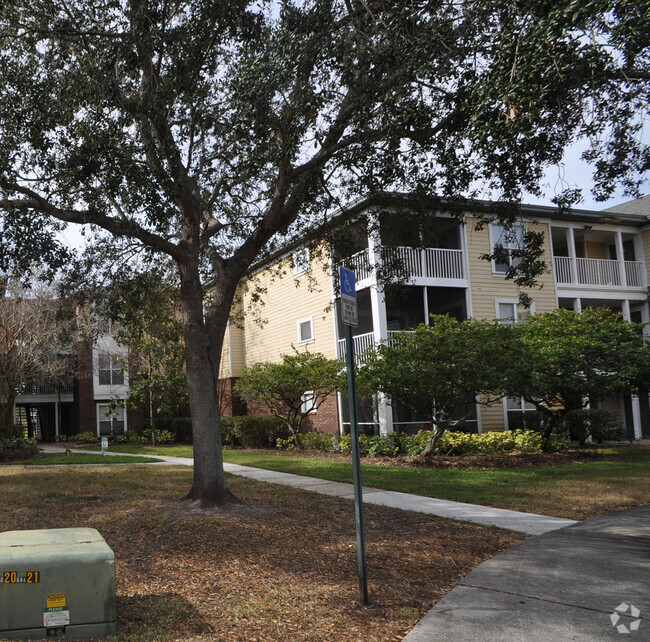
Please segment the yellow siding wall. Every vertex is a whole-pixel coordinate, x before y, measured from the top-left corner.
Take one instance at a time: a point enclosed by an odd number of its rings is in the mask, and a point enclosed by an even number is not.
[[[481,255],[491,253],[488,227],[478,231],[474,227],[474,219],[469,219],[467,225],[467,238],[470,279],[470,286],[473,316],[479,319],[494,319],[496,315],[495,308],[496,299],[518,299],[521,290],[511,281],[506,279],[501,275],[493,275],[491,262],[479,259]],[[527,289],[522,290],[535,301],[535,312],[539,313],[556,309],[556,300],[554,282],[552,273],[548,272],[539,277],[538,282],[541,288]],[[543,231],[545,236],[544,249],[549,269],[551,268],[551,253],[548,224],[544,223],[528,224],[529,231]]]
[[[245,362],[245,352],[242,310],[241,287],[232,306],[230,325],[224,339],[219,375],[220,379],[238,376]]]
[[[587,242],[586,245],[586,257],[596,259],[610,259],[609,251],[607,243]]]
[[[293,344],[297,349],[321,353],[330,358],[335,358],[335,341],[334,314],[331,305],[333,297],[331,275],[323,257],[312,259],[310,273],[294,278],[290,257],[251,277],[242,287],[243,330],[234,330],[230,337],[237,335],[238,339],[233,348],[233,376],[240,376],[242,367],[263,361],[279,362],[283,354],[291,354]],[[314,342],[298,347],[298,321],[313,316]],[[260,301],[255,301],[255,292],[260,292]]]
[[[521,291],[513,282],[500,275],[493,275],[491,262],[479,259],[481,255],[491,253],[489,227],[476,231],[473,218],[467,221],[467,239],[472,313],[475,318],[492,320],[496,318],[496,299],[517,300]],[[538,281],[542,288],[523,290],[535,301],[535,313],[541,313],[555,309],[556,301],[554,281],[552,273],[548,272],[539,277]],[[504,430],[504,413],[502,401],[489,406],[480,406],[482,430]],[[543,231],[545,236],[544,248],[548,266],[551,269],[551,253],[549,227],[547,223],[530,223],[527,228],[532,231]]]

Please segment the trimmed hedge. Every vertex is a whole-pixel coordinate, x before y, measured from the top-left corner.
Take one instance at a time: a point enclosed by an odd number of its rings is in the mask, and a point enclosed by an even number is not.
[[[265,416],[247,415],[246,416],[226,417],[221,417],[222,435],[223,445],[228,447],[261,448],[274,448],[276,444],[276,439],[288,437],[289,433],[283,421],[275,416]],[[154,425],[157,431],[157,443],[173,443],[173,442],[163,441],[160,436],[167,432],[172,434],[174,442],[192,444],[192,433],[191,418],[154,418]]]
[[[439,440],[436,446],[436,454],[451,455],[497,454],[516,451],[527,453],[542,452],[542,441],[541,434],[535,431],[515,430],[499,432],[487,432],[480,434],[446,431]],[[401,454],[416,456],[422,453],[433,431],[422,430],[415,435],[411,436],[404,434],[393,433],[383,436],[359,435],[360,452],[362,456],[367,455],[389,457]],[[313,432],[300,436],[305,448],[321,450],[327,452],[351,454],[351,435],[338,435]],[[564,437],[554,434],[551,438],[551,449],[557,452],[568,451],[569,443]],[[277,441],[277,447],[291,450],[295,447],[290,439]]]

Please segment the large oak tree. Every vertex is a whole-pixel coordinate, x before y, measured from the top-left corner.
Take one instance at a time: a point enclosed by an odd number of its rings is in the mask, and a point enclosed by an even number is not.
[[[619,183],[633,190],[639,172],[648,168],[648,152],[636,136],[648,102],[648,3],[635,0],[515,0],[509,3],[493,0],[304,0],[271,2],[240,0],[18,0],[0,3],[0,205],[6,230],[26,224],[42,232],[56,221],[86,224],[173,258],[179,271],[195,451],[194,483],[188,497],[209,505],[232,501],[223,476],[216,382],[222,342],[237,284],[255,259],[304,226],[322,219],[332,203],[388,188],[455,198],[486,194],[514,203],[524,189],[536,193],[541,172],[578,136],[589,136],[600,194],[605,196]]]

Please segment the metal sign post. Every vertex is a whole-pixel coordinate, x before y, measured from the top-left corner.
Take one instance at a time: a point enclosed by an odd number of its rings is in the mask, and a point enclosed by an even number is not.
[[[361,475],[360,454],[358,431],[356,393],[354,344],[352,333],[352,326],[357,327],[357,307],[355,283],[355,276],[352,271],[341,267],[340,272],[342,321],[345,325],[347,374],[350,415],[350,427],[353,465],[354,495],[358,557],[359,590],[361,602],[365,605],[369,604],[368,595],[366,558]]]

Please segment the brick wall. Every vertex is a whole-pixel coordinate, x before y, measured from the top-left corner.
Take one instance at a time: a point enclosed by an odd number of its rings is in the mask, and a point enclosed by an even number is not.
[[[248,404],[235,394],[233,390],[234,385],[239,378],[236,377],[219,379],[217,388],[219,405],[221,416],[227,417],[238,416],[249,414],[270,414],[267,412],[258,412],[247,411]]]
[[[331,433],[338,434],[339,430],[339,421],[337,399],[336,393],[328,396],[315,413],[310,414],[303,423],[303,432],[310,431],[316,431],[326,433]]]
[[[77,374],[74,389],[74,397],[76,402],[75,423],[76,432],[79,433],[89,431],[96,433],[97,428],[95,403],[93,395],[93,386],[92,353],[90,348],[82,344],[77,344],[76,357]]]

